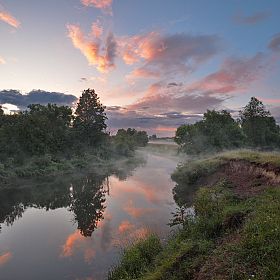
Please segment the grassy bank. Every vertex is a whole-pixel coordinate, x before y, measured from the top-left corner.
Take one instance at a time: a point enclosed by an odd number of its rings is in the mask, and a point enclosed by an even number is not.
[[[253,196],[237,196],[236,191],[237,186],[229,182],[224,178],[217,182],[210,188],[202,187],[197,191],[193,205],[194,212],[188,216],[185,212],[183,220],[178,219],[184,211],[184,207],[178,208],[178,212],[174,216],[174,223],[181,223],[180,227],[175,229],[165,244],[158,243],[158,238],[153,234],[121,253],[119,263],[109,272],[108,279],[187,279],[280,279],[280,182],[278,187],[265,187],[257,194]],[[199,182],[200,176],[210,175],[216,172],[222,164],[233,158],[263,163],[270,162],[280,166],[280,154],[257,153],[248,151],[240,151],[223,154],[188,164],[179,165],[172,178],[190,185]],[[128,264],[126,259],[137,260]]]
[[[71,174],[73,176],[89,172],[94,172],[97,174],[109,174],[113,172],[119,177],[122,178],[128,175],[129,171],[133,169],[146,160],[137,151],[133,157],[124,157],[105,159],[97,155],[93,155],[85,153],[81,155],[72,157],[71,159],[61,156],[56,156],[48,154],[44,155],[25,158],[19,163],[19,159],[11,158],[0,164],[0,187],[9,187],[9,185],[15,185],[19,182],[26,180],[34,179],[39,180],[37,179],[51,180],[58,176]]]

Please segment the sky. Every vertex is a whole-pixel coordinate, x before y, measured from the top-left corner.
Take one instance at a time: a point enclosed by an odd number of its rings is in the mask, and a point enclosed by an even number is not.
[[[115,134],[119,128],[133,128],[147,131],[148,135],[173,136],[177,128],[182,124],[191,124],[202,119],[203,115],[207,110],[227,110],[234,118],[238,118],[238,113],[249,102],[251,97],[258,97],[280,125],[280,0],[106,0],[0,0],[0,102],[7,113],[25,109],[31,103],[66,105],[74,108],[84,89],[90,88],[95,90],[102,104],[106,106],[108,132]]]

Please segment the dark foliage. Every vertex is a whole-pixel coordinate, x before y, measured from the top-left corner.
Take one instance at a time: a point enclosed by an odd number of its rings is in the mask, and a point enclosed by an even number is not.
[[[181,146],[184,151],[190,154],[199,154],[205,152],[210,152],[220,151],[224,149],[229,149],[238,148],[242,147],[245,139],[245,135],[243,134],[242,130],[239,126],[238,121],[237,123],[225,109],[220,112],[213,110],[208,110],[204,115],[203,120],[199,121],[194,124],[186,125],[187,124],[182,125],[177,129],[175,138],[175,142]]]
[[[280,146],[280,131],[279,127],[276,123],[274,118],[269,111],[265,109],[265,107],[261,101],[254,97],[252,97],[249,103],[240,111],[241,123],[244,132],[247,137],[246,141],[246,145],[250,147],[261,147],[266,149],[279,148]]]

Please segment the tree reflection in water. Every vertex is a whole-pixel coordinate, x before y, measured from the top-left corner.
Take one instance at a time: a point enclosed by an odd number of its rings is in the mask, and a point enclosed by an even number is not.
[[[86,237],[90,237],[97,226],[99,221],[103,218],[103,214],[105,210],[105,194],[108,192],[109,188],[108,180],[106,175],[98,176],[95,174],[91,174],[78,178],[79,179],[65,180],[56,184],[43,184],[26,187],[22,189],[16,189],[4,190],[0,192],[0,223],[3,223],[7,225],[13,225],[14,221],[22,217],[23,214],[28,207],[31,207],[39,209],[52,210],[59,208],[66,207],[69,211],[73,212],[74,217],[73,220],[77,223],[80,234]]]
[[[100,175],[94,173],[86,174],[74,174],[68,178],[62,177],[58,177],[54,180],[50,182],[36,182],[30,185],[21,186],[20,188],[0,190],[0,223],[12,226],[15,220],[21,218],[26,209],[31,207],[39,209],[52,210],[60,208],[66,208],[73,213],[73,221],[76,223],[80,233],[86,237],[90,237],[102,218],[105,210],[106,193],[109,193],[109,185],[108,176],[113,173],[120,180],[124,180],[133,174],[130,172],[140,165],[145,166],[147,158],[143,156],[132,159],[129,159],[113,171]]]
[[[31,207],[39,209],[52,210],[60,208],[66,208],[74,214],[73,221],[77,224],[80,234],[86,237],[90,237],[102,218],[105,210],[105,196],[109,191],[109,186],[108,175],[113,174],[121,180],[124,180],[133,174],[130,172],[140,165],[145,167],[146,161],[146,157],[138,157],[134,159],[129,159],[121,164],[120,167],[106,174],[98,175],[94,173],[86,174],[76,174],[65,179],[65,176],[57,177],[53,182],[36,182],[30,185],[21,186],[20,188],[0,190],[0,223],[12,226],[15,220],[21,218],[26,209]]]
[[[103,214],[106,208],[105,203],[105,195],[109,190],[109,185],[107,179],[103,180],[98,180],[98,178],[91,176],[89,176],[78,182],[70,188],[70,199],[71,203],[69,209],[73,212],[74,216],[74,221],[77,222],[79,231],[82,236],[86,237],[90,237],[97,226],[99,222],[103,217]]]

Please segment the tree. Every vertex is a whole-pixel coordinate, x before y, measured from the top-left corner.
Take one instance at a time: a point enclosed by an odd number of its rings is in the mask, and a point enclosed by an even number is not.
[[[148,139],[148,135],[146,131],[137,131],[133,136],[134,140],[136,141],[138,146],[141,147],[142,147],[146,146],[149,140]]]
[[[261,101],[252,96],[250,102],[239,112],[241,119],[241,125],[245,134],[247,137],[246,145],[252,147],[257,147],[274,148],[279,147],[280,141],[280,131],[279,127],[276,123],[275,119],[271,115],[271,114],[265,107]]]
[[[198,154],[203,152],[207,152],[220,151],[224,149],[229,149],[241,147],[243,144],[245,137],[241,129],[238,124],[225,109],[220,112],[213,110],[208,110],[204,115],[203,120],[199,121],[194,124],[187,125],[185,124],[180,126],[176,131],[175,142],[180,145],[186,153],[193,154]]]
[[[102,105],[94,89],[88,89],[83,91],[82,95],[79,99],[76,109],[75,113],[76,117],[73,124],[74,131],[78,139],[88,145],[93,145],[101,142],[104,135],[104,131],[108,125],[105,124],[106,118],[107,120],[106,114],[104,111],[106,107]]]
[[[128,156],[132,155],[135,150],[137,146],[137,142],[134,140],[133,136],[130,135],[130,131],[128,132],[124,129],[119,129],[116,135],[112,137],[115,145],[115,149],[117,154],[123,156]]]

